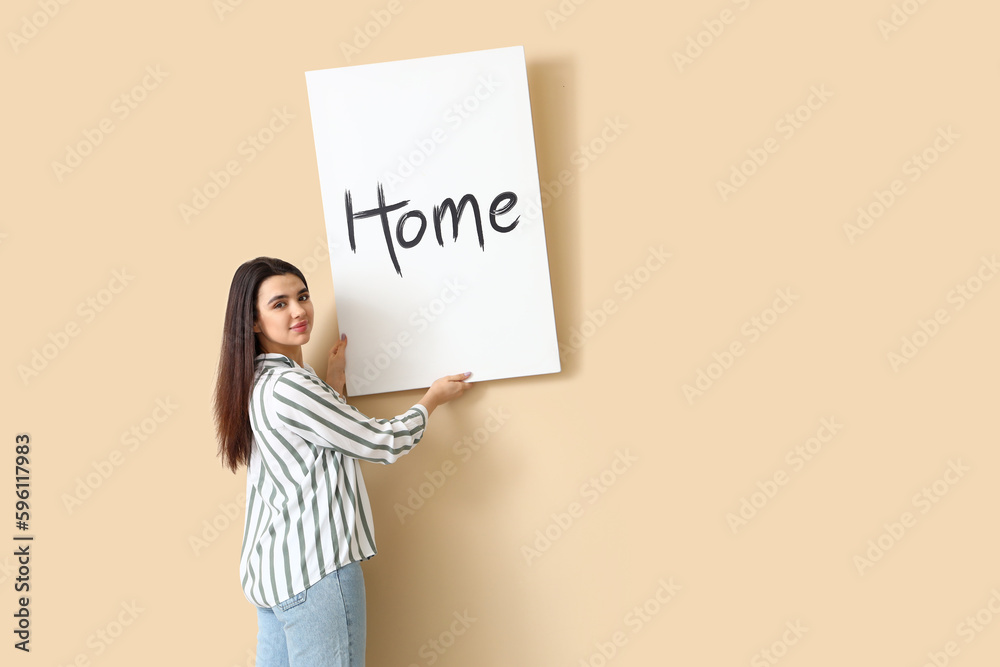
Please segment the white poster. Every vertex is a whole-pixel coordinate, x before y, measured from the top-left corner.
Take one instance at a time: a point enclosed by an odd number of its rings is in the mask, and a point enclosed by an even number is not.
[[[306,77],[340,330],[347,335],[347,393],[354,396],[426,387],[442,375],[472,371],[474,381],[552,373],[560,371],[523,47],[509,48],[307,72]]]

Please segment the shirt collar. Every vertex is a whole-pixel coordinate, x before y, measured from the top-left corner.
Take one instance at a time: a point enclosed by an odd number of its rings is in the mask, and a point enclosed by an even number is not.
[[[299,366],[295,361],[284,355],[279,353],[260,353],[255,358],[255,364],[256,368],[262,371],[271,368],[303,368],[313,373],[312,368],[307,363],[303,366]]]

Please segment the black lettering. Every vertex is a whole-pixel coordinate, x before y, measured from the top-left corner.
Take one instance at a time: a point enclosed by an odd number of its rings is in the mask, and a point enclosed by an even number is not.
[[[406,248],[410,248],[416,246],[420,241],[426,230],[427,224],[426,218],[422,212],[418,210],[414,210],[408,212],[401,217],[398,222],[396,228],[396,238],[401,247]],[[420,227],[418,232],[412,241],[406,241],[403,233],[406,220],[411,217],[419,217],[420,221]]]
[[[394,231],[389,222],[389,214],[408,206],[410,199],[387,205],[382,182],[377,184],[377,206],[367,210],[355,211],[350,190],[345,190],[345,209],[349,241],[352,252],[357,253],[357,244],[354,221],[375,217],[379,218],[386,247],[396,273],[402,278],[402,274],[394,243],[406,250],[418,245],[425,235],[428,225],[427,216],[418,209],[406,211],[397,219]],[[457,203],[450,197],[443,200],[440,205],[433,208],[433,222],[435,236],[439,245],[444,247],[444,234],[442,229],[447,215],[451,216],[453,241],[458,240],[460,222],[466,208],[470,207],[475,220],[477,239],[481,250],[485,250],[483,223],[479,203],[472,193],[463,196]],[[488,209],[490,226],[496,232],[507,233],[515,229],[520,222],[520,215],[515,216],[511,223],[504,225],[497,218],[512,211],[518,202],[518,196],[512,191],[503,191],[493,199]],[[406,223],[412,218],[419,220],[419,229],[408,241],[406,235]]]
[[[409,204],[409,200],[386,206],[382,184],[378,182],[377,191],[378,204],[376,208],[354,213],[350,191],[345,189],[345,206],[347,217],[349,239],[352,251],[356,253],[356,247],[354,231],[354,220],[378,216],[381,220],[384,236],[393,265],[398,275],[403,276],[398,262],[392,241],[392,235],[388,218],[388,213],[399,209]],[[457,220],[456,222],[456,235],[457,233]],[[478,218],[478,208],[476,212]],[[480,232],[481,242],[482,237]]]
[[[498,195],[491,204],[489,216],[491,227],[498,232],[505,233],[509,232],[515,228],[519,222],[520,216],[516,217],[512,223],[505,227],[498,225],[496,221],[496,216],[508,212],[517,202],[517,195],[509,190]],[[502,200],[507,200],[504,205],[498,207],[498,203]]]
[[[457,240],[459,220],[466,206],[471,203],[476,222],[479,245],[484,251],[484,240],[481,216],[477,200],[472,194],[466,194],[459,202],[457,210],[454,201],[450,198],[445,199],[440,206],[435,206],[433,214],[435,232],[439,245],[444,246],[441,230],[441,222],[445,210],[451,214],[453,223],[453,240]]]

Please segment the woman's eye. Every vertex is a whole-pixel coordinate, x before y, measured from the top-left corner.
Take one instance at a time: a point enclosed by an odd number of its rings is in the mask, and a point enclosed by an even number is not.
[[[280,301],[275,303],[274,308],[276,308],[276,309],[284,305],[284,302],[280,302]]]
[[[307,300],[309,299],[309,295],[308,294],[304,294],[300,296],[300,300]]]

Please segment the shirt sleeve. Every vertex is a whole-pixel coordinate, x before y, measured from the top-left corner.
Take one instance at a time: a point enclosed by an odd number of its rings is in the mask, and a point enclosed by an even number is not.
[[[348,456],[377,463],[389,464],[408,452],[422,438],[429,416],[425,407],[417,403],[404,413],[388,420],[369,418],[349,404],[327,384],[314,375],[300,370],[293,370],[280,374],[272,386],[271,396],[277,420],[271,427],[284,427],[314,445],[334,449]]]

